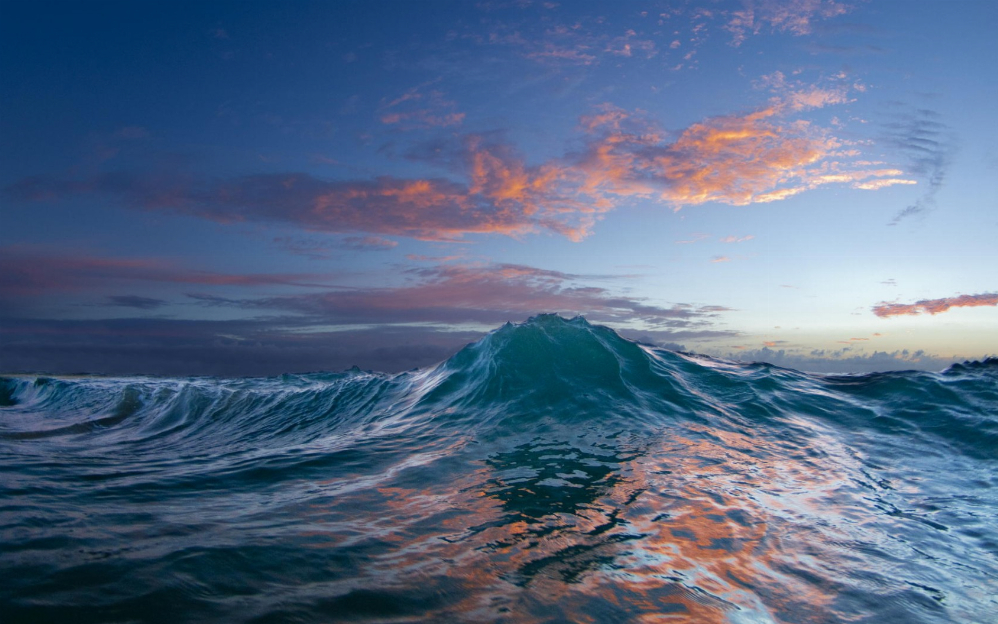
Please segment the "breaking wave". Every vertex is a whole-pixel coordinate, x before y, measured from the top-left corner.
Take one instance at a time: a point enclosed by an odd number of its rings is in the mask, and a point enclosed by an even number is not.
[[[10,622],[289,622],[374,621],[642,622],[665,618],[702,622],[985,622],[998,608],[998,360],[956,365],[941,373],[899,372],[843,376],[812,375],[764,364],[735,363],[643,346],[582,320],[543,314],[519,325],[507,324],[432,369],[389,375],[356,370],[261,379],[50,377],[0,377],[0,610]]]

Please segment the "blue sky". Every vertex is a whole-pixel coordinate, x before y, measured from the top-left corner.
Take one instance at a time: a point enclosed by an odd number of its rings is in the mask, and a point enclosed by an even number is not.
[[[0,369],[241,375],[361,367],[393,371],[432,364],[500,323],[544,312],[582,315],[652,344],[826,372],[930,368],[998,353],[998,130],[993,111],[998,92],[998,67],[991,61],[998,6],[990,2],[859,2],[743,0],[699,3],[415,2],[1,3],[0,13],[0,197],[4,227],[0,236]]]

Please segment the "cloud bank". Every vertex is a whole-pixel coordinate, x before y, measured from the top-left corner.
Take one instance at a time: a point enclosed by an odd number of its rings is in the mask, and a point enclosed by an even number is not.
[[[788,91],[760,110],[707,118],[676,133],[667,132],[642,115],[606,104],[580,120],[582,149],[533,165],[514,148],[495,134],[452,135],[410,150],[407,159],[447,170],[447,176],[417,177],[378,176],[372,179],[330,180],[303,172],[257,174],[215,179],[185,171],[109,171],[82,178],[37,176],[22,179],[4,189],[8,198],[20,202],[57,200],[76,195],[111,196],[132,209],[173,212],[222,223],[265,222],[289,224],[308,231],[357,235],[348,240],[376,248],[385,235],[432,241],[456,241],[470,235],[501,235],[515,237],[546,231],[578,241],[586,237],[603,214],[631,200],[653,200],[672,210],[713,202],[740,206],[781,200],[829,184],[848,184],[857,189],[875,190],[896,184],[912,184],[899,169],[878,167],[857,159],[857,151],[827,130],[795,116],[803,108],[817,108],[842,102],[839,90]],[[416,91],[388,104],[394,108],[417,97]]]

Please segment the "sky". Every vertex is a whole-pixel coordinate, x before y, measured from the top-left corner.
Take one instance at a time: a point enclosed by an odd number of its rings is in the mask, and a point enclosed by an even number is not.
[[[751,0],[688,2],[31,2],[2,0],[0,18],[0,371],[243,376],[360,368],[391,372],[432,365],[501,324],[552,311],[612,327],[627,337],[667,348],[822,372],[943,368],[952,362],[998,355],[998,63],[994,63],[998,2]]]

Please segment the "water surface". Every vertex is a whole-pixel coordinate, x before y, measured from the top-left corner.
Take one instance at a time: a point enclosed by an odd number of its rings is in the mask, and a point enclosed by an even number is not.
[[[998,360],[955,366],[942,373],[900,372],[853,376],[815,376],[762,364],[737,364],[638,345],[581,319],[542,316],[495,331],[435,368],[394,375],[356,371],[240,380],[13,376],[0,379],[0,617],[5,622],[367,622],[460,621],[519,622],[993,622],[998,603]]]

